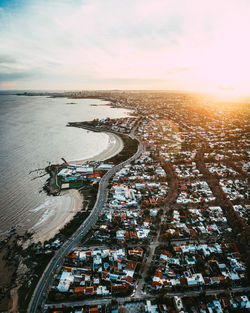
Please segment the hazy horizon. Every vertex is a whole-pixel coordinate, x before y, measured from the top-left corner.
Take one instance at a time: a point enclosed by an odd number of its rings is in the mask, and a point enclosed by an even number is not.
[[[250,2],[246,0],[213,1],[183,0],[178,2],[171,0],[129,0],[118,3],[113,0],[106,1],[94,0],[60,0],[47,1],[15,0],[11,1],[0,0],[0,33],[2,44],[0,50],[0,90],[118,90],[172,90],[182,92],[212,93],[222,97],[233,98],[241,96],[250,96],[248,75],[250,68],[249,56],[250,52],[249,34],[250,24]]]

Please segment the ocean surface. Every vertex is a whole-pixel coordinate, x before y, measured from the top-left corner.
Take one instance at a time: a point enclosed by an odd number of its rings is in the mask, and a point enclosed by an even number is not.
[[[69,161],[86,159],[100,153],[107,147],[109,138],[107,134],[89,132],[85,130],[66,126],[68,122],[84,121],[107,117],[114,118],[125,117],[129,115],[129,110],[109,107],[107,102],[101,100],[89,99],[50,98],[39,96],[26,96],[0,95],[0,219],[0,237],[4,236],[10,228],[17,226],[17,230],[22,233],[43,220],[43,215],[48,213],[47,205],[56,202],[55,197],[48,197],[42,190],[43,185],[49,175],[40,178],[38,174],[42,174],[44,168],[50,163],[62,163],[62,157]]]

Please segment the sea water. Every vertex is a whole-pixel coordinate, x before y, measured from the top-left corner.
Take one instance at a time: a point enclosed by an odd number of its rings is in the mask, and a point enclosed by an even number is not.
[[[98,118],[114,118],[125,117],[129,115],[129,111],[124,109],[110,107],[105,101],[94,99],[81,99],[51,98],[43,96],[30,96],[0,95],[0,220],[0,235],[5,235],[10,228],[15,227],[22,232],[31,228],[42,220],[43,216],[47,214],[48,207],[52,200],[41,190],[48,176],[38,177],[49,163],[62,163],[61,157],[69,161],[86,159],[100,153],[107,147],[109,138],[106,133],[96,133],[73,127],[66,127],[68,122],[89,121]]]

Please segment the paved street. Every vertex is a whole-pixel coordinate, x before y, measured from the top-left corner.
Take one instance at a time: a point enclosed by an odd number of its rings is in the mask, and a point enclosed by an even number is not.
[[[70,307],[80,305],[78,306],[85,305],[102,305],[110,303],[112,301],[112,297],[106,297],[104,300],[104,298],[89,300],[91,299],[73,301],[69,302],[65,302],[58,304],[55,303],[51,304],[46,304],[45,308],[51,308],[55,307],[59,308],[64,307]],[[239,287],[235,288],[230,289],[232,290],[222,289],[214,289],[206,290],[206,295],[215,295],[226,292],[246,292],[250,290],[250,287]],[[153,299],[156,297],[151,295],[145,294],[140,295],[142,296],[136,297],[115,298],[121,303],[123,303],[128,302],[132,300],[135,301],[139,301],[137,302],[147,299]],[[166,295],[169,296],[174,297],[172,296],[188,297],[199,294],[199,291],[187,291],[185,292],[167,292]]]
[[[46,296],[46,294],[52,282],[57,269],[62,265],[65,255],[70,252],[80,239],[85,235],[86,235],[92,226],[97,220],[99,216],[102,211],[107,195],[107,189],[108,183],[110,178],[125,165],[135,159],[138,158],[143,151],[143,147],[140,143],[137,152],[133,156],[127,160],[115,166],[103,176],[99,184],[99,188],[97,196],[96,202],[92,211],[88,217],[72,236],[61,247],[56,253],[48,265],[38,283],[32,297],[29,305],[28,312],[33,313],[37,311],[38,306],[43,306]]]

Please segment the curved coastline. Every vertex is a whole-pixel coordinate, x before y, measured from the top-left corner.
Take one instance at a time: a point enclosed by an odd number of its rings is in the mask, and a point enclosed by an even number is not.
[[[32,237],[33,237],[34,242],[43,242],[52,238],[71,220],[72,220],[77,213],[82,210],[83,204],[83,198],[80,192],[76,190],[69,190],[63,192],[59,197],[55,197],[51,205],[48,206],[48,208],[43,215],[38,221],[31,229],[30,231],[34,233]],[[104,132],[109,136],[109,140],[108,145],[102,152],[96,155],[86,159],[81,160],[71,161],[68,163],[75,164],[81,164],[87,161],[95,160],[98,161],[104,161],[116,155],[123,149],[124,145],[122,138],[115,134],[107,132]],[[51,215],[51,210],[55,211]]]
[[[97,161],[104,161],[114,156],[120,152],[123,148],[124,144],[121,138],[117,135],[113,133],[104,131],[102,132],[106,134],[109,136],[109,141],[107,147],[100,153],[91,157],[85,159],[79,160],[70,161],[67,163],[74,164],[79,164],[79,165],[85,162],[94,160]]]

